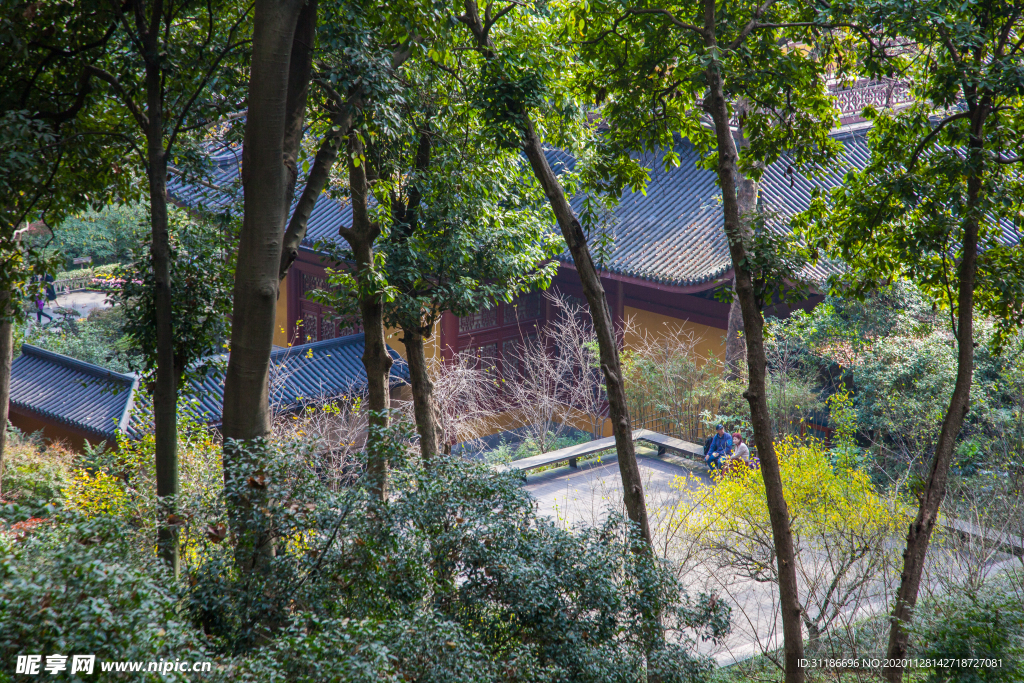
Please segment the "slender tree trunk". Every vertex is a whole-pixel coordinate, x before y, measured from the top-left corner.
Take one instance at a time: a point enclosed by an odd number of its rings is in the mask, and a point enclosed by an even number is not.
[[[318,0],[307,0],[300,10],[292,43],[289,65],[288,85],[285,108],[285,127],[283,143],[284,162],[288,172],[285,201],[286,211],[290,209],[298,177],[298,168],[297,161],[304,130],[304,125],[311,71],[311,65],[316,32]]]
[[[645,502],[642,481],[636,457],[623,379],[613,323],[605,292],[591,257],[584,232],[546,158],[532,122],[528,121],[524,137],[524,151],[552,207],[579,274],[588,304],[599,348],[599,358],[605,380],[610,416],[624,491],[624,499],[628,517],[638,528],[646,545],[646,552],[654,552],[651,530]]]
[[[2,494],[2,481],[5,465],[9,413],[11,369],[13,357],[13,323],[10,317],[11,312],[8,303],[10,299],[10,293],[4,293],[0,298],[0,342],[0,494]]]
[[[605,379],[610,418],[614,435],[627,515],[637,527],[645,543],[643,551],[653,553],[654,549],[641,478],[637,461],[613,322],[606,295],[589,252],[585,234],[544,154],[543,148],[530,116],[524,116],[526,123],[523,140],[524,151],[539,182],[544,190],[574,261],[588,304],[599,348],[599,359]],[[469,28],[477,42],[477,47],[486,59],[494,59],[495,53],[487,28],[481,20],[476,0],[464,0],[465,12],[459,19]]]
[[[410,381],[413,398],[414,415],[420,440],[421,455],[425,465],[429,466],[438,454],[439,432],[434,405],[433,386],[427,370],[424,337],[418,330],[406,329],[403,336],[410,373]]]
[[[755,295],[751,273],[745,268],[746,254],[737,192],[739,182],[737,149],[730,125],[729,109],[721,76],[716,63],[707,69],[709,92],[708,104],[715,125],[718,148],[718,176],[723,198],[724,222],[735,274],[735,293],[741,308],[747,351],[748,387],[744,394],[751,409],[751,420],[762,471],[777,558],[785,656],[785,679],[787,683],[803,683],[804,671],[798,661],[803,658],[802,610],[799,600],[794,546],[788,509],[784,496],[778,459],[774,448],[772,428],[766,398],[766,362],[763,333],[764,322]],[[708,49],[716,49],[714,3],[706,3],[705,39]]]
[[[333,107],[330,111],[332,127],[320,144],[302,193],[289,220],[283,243],[278,277],[283,280],[295,259],[302,241],[306,234],[308,219],[315,204],[326,187],[339,152],[349,133],[356,112],[364,106],[361,84],[347,92],[345,103],[340,101],[341,95],[332,92]],[[411,54],[411,48],[407,45],[392,52],[391,69],[397,69]]]
[[[225,385],[223,431],[225,439],[249,440],[268,436],[271,431],[268,382],[279,281],[278,276],[286,216],[289,173],[284,146],[291,51],[296,25],[303,6],[302,0],[256,0],[247,118],[243,152],[243,171],[244,212],[235,278],[230,354]],[[225,481],[231,478],[231,448],[225,448]]]
[[[154,277],[155,320],[157,356],[156,375],[153,387],[153,407],[155,438],[155,462],[157,493],[161,506],[158,528],[158,551],[177,577],[179,568],[177,526],[170,517],[176,512],[175,500],[179,492],[178,471],[176,402],[179,371],[175,363],[170,249],[167,196],[167,158],[163,137],[163,69],[159,61],[146,59],[147,127],[146,131],[151,230],[151,258]],[[141,33],[148,55],[156,55],[158,39],[151,30]]]
[[[349,160],[349,177],[353,209],[352,228],[340,228],[340,234],[349,244],[353,252],[359,289],[359,306],[364,329],[364,349],[363,360],[367,378],[367,406],[370,412],[369,425],[371,430],[367,444],[369,458],[367,475],[370,479],[371,490],[383,501],[387,495],[387,462],[381,454],[374,432],[388,425],[390,405],[389,382],[392,361],[386,346],[383,319],[383,304],[380,292],[366,285],[374,265],[373,245],[380,232],[379,224],[370,220],[367,203],[369,191],[363,145],[353,136],[349,137],[350,156],[362,158],[358,165]]]
[[[747,352],[745,338],[743,334],[744,325],[741,305],[734,292],[729,311],[725,350],[726,380],[737,380],[741,378],[742,362]],[[746,237],[752,235],[751,220],[756,207],[758,188],[758,183],[737,171],[737,206],[740,218],[741,233]],[[740,147],[744,146],[745,139],[741,134]]]
[[[743,359],[746,353],[746,344],[742,333],[743,327],[742,307],[734,293],[730,306],[727,329],[725,352],[726,380],[740,380]],[[739,215],[741,233],[746,237],[752,236],[751,224],[757,205],[759,183],[741,173],[737,170],[737,208]],[[750,145],[740,125],[737,136],[738,149],[744,149]],[[742,102],[737,105],[737,112],[741,117],[745,114],[746,104]]]
[[[727,380],[733,381],[741,378],[742,360],[746,353],[746,346],[743,334],[743,325],[742,308],[734,293],[729,310],[725,348],[725,376]]]
[[[319,147],[302,192],[289,221],[284,237],[279,267],[279,279],[283,281],[297,256],[298,250],[305,236],[309,217],[316,202],[326,187],[329,180],[331,171],[337,159],[339,150],[344,142],[351,124],[351,115],[347,115],[335,126],[339,129],[330,131]]]
[[[949,471],[956,441],[969,408],[974,359],[973,300],[976,273],[979,230],[978,208],[982,185],[983,168],[979,162],[968,179],[968,212],[964,224],[963,255],[960,267],[956,337],[958,349],[957,375],[953,392],[936,447],[927,484],[924,490],[916,519],[909,527],[903,558],[904,565],[893,611],[886,659],[899,661],[907,656],[909,636],[906,626],[910,619],[917,599],[930,540],[946,491]],[[975,124],[970,144],[976,160],[980,155],[982,122]],[[904,667],[889,667],[884,670],[885,679],[895,683],[902,680]]]

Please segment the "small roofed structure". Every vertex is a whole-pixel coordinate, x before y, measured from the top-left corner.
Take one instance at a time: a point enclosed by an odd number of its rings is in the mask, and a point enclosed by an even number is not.
[[[138,423],[132,424],[132,413],[137,404],[148,408],[149,398],[137,393],[139,381],[135,375],[121,374],[63,355],[26,344],[12,366],[10,420],[18,428],[30,434],[42,430],[45,438],[63,440],[80,451],[85,442],[95,445],[105,441],[112,445],[118,433],[127,433],[132,439],[140,435]],[[365,339],[363,333],[276,350],[271,354],[270,402],[276,412],[289,412],[318,401],[342,399],[365,394],[366,374],[362,361]],[[192,381],[187,390],[187,410],[198,421],[217,427],[221,425],[227,355],[222,355],[202,361],[213,365],[204,379]],[[409,382],[409,372],[406,362],[389,346],[388,351],[393,360],[390,382],[392,392]]]
[[[24,343],[20,356],[13,361],[11,372],[10,409],[9,419],[13,425],[24,432],[33,433],[41,430],[46,438],[66,441],[72,448],[81,449],[86,441],[94,445],[102,442],[113,443],[118,433],[124,433],[130,421],[138,382],[136,375],[113,372],[99,366]]]

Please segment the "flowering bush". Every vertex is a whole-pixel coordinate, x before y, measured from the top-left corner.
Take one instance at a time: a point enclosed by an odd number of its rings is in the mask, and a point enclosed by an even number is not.
[[[95,274],[90,281],[92,288],[98,289],[104,291],[114,291],[119,290],[124,286],[125,278],[118,277],[113,274]]]
[[[834,454],[817,441],[801,442],[793,436],[775,444],[797,554],[804,624],[814,648],[822,635],[865,616],[859,609],[882,597],[891,595],[886,569],[899,559],[896,541],[913,516],[907,501],[894,494],[878,493],[867,473],[851,466],[849,459],[841,458],[833,466]],[[680,505],[670,523],[686,530],[686,537],[703,550],[707,563],[759,582],[778,582],[775,548],[761,469],[734,468],[711,484],[677,478],[675,486],[703,504],[692,509],[689,502]]]

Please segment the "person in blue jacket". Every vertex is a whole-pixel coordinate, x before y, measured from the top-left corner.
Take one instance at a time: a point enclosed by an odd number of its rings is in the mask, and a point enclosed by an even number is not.
[[[731,435],[725,432],[723,423],[716,425],[716,433],[712,439],[705,457],[705,461],[709,468],[714,469],[722,469],[722,458],[733,453],[733,440]]]

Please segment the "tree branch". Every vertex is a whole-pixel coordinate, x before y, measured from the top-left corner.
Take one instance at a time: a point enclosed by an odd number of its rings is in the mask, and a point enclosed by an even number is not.
[[[679,28],[693,32],[699,36],[704,37],[705,33],[703,29],[694,25],[679,20],[674,14],[667,10],[663,9],[642,9],[632,8],[626,11],[628,15],[636,15],[651,14],[664,16],[674,25]]]
[[[927,144],[947,125],[952,122],[961,119],[968,118],[972,115],[970,111],[964,111],[948,117],[939,122],[935,127],[918,145],[912,154],[906,167],[908,173],[912,171],[918,160],[919,156],[923,151]]]
[[[751,32],[758,26],[758,23],[763,15],[771,6],[776,0],[766,0],[763,4],[757,8],[751,18],[741,31],[739,35],[729,44],[727,49],[731,51],[737,49]]]
[[[93,65],[85,66],[85,72],[107,82],[124,105],[128,109],[142,129],[147,129],[149,125],[149,120],[134,101],[128,95],[117,78],[108,72]]]

